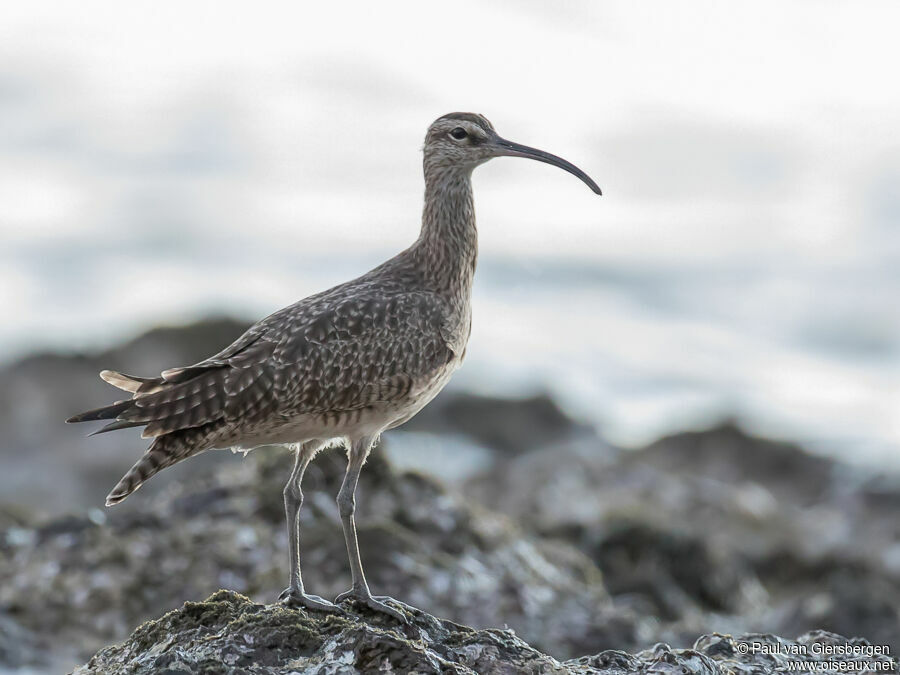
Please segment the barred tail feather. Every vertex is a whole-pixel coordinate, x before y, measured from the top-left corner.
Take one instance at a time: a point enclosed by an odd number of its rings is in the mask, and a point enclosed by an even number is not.
[[[177,380],[189,371],[194,377],[177,383],[159,378],[141,378],[107,370],[101,371],[101,376],[105,381],[133,394],[132,398],[72,416],[65,422],[74,423],[89,421],[112,420],[108,425],[90,435],[144,425],[142,438],[152,438],[191,428],[198,428],[222,418],[225,414],[229,383],[222,368],[191,367],[176,370]]]
[[[159,471],[210,448],[215,446],[216,434],[220,426],[212,424],[201,427],[185,430],[157,437],[145,453],[120,480],[106,498],[106,506],[111,506],[121,502]]]
[[[106,498],[106,506],[108,507],[119,503],[125,499],[151,477],[161,470],[179,461],[179,457],[166,448],[166,443],[154,442],[145,453],[119,481]]]

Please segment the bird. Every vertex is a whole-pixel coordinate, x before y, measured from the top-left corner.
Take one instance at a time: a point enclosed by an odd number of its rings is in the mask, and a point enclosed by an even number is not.
[[[120,503],[157,472],[208,449],[250,450],[259,446],[286,445],[294,452],[294,465],[283,492],[289,548],[289,586],[278,596],[281,603],[310,610],[342,611],[336,603],[352,600],[406,624],[408,620],[392,597],[372,595],[364,573],[355,526],[356,486],[363,464],[382,432],[405,423],[437,395],[464,361],[472,320],[472,289],[478,251],[472,180],[473,169],[493,158],[505,156],[528,158],[559,167],[579,178],[598,196],[602,190],[584,171],[558,156],[501,138],[484,115],[458,112],[441,116],[428,127],[423,150],[425,192],[420,235],[408,248],[357,278],[306,298],[259,321],[223,351],[193,365],[164,370],[159,377],[138,377],[104,369],[99,377],[132,397],[70,417],[67,423],[112,420],[93,434],[141,426],[143,439],[152,439],[148,449],[107,495],[107,507]],[[321,449],[336,444],[345,446],[348,465],[336,499],[350,564],[351,588],[330,601],[306,592],[300,570],[299,515],[303,499],[301,483],[308,465]]]

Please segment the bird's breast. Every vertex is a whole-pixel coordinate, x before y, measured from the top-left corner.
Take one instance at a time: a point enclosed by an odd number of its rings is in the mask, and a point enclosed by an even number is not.
[[[393,406],[392,415],[393,419],[386,428],[394,428],[404,423],[410,419],[429,403],[446,385],[454,372],[461,364],[462,358],[454,358],[449,363],[415,383],[406,399],[398,405]]]

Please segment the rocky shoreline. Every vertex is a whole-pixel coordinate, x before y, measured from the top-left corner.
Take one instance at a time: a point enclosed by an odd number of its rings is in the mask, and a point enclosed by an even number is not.
[[[493,399],[450,390],[403,431],[388,433],[361,475],[359,501],[360,542],[372,589],[420,608],[408,631],[352,610],[341,619],[300,612],[268,605],[285,584],[286,552],[281,491],[291,458],[281,449],[259,449],[246,458],[212,451],[163,473],[121,506],[109,511],[94,507],[143,446],[133,435],[107,435],[84,443],[82,431],[45,422],[62,419],[89,397],[100,401],[107,392],[95,375],[99,367],[139,362],[141,373],[192,360],[242,328],[235,322],[206,322],[193,327],[155,331],[99,356],[34,356],[0,370],[7,407],[0,414],[3,501],[0,510],[0,672],[56,673],[95,658],[78,672],[162,672],[165,659],[170,672],[214,672],[201,649],[232,648],[235,672],[295,672],[365,672],[370,664],[416,663],[426,672],[775,672],[781,665],[763,650],[746,658],[735,651],[741,636],[763,635],[759,644],[853,643],[855,636],[900,654],[900,480],[896,474],[879,475],[810,454],[799,447],[754,437],[732,423],[674,435],[637,451],[611,447],[590,425],[572,419],[543,394],[517,400]],[[317,458],[304,485],[302,554],[308,590],[330,598],[347,587],[349,579],[335,498],[345,461],[334,449]],[[478,448],[480,461],[450,477],[396,468],[388,458],[441,448],[438,470],[453,460],[453,447]],[[263,634],[276,622],[287,630],[283,656],[258,651],[282,649],[276,644],[246,643],[235,631],[237,624]],[[496,671],[482,670],[477,655],[499,648]],[[346,656],[349,635],[369,646],[331,663],[327,654]],[[181,630],[185,625],[187,611],[208,617]],[[263,657],[255,671],[239,659]],[[148,625],[163,639],[148,643]]]
[[[263,675],[361,673],[493,675],[622,675],[626,673],[705,675],[782,672],[806,672],[818,666],[830,666],[833,670],[894,672],[897,664],[863,640],[852,640],[819,630],[791,640],[760,634],[729,636],[716,634],[700,636],[690,648],[676,649],[662,643],[633,654],[618,650],[610,650],[561,662],[532,648],[511,630],[475,630],[400,604],[410,623],[406,624],[350,606],[340,615],[324,615],[259,604],[231,591],[219,591],[201,603],[190,603],[140,627],[122,644],[103,649],[73,675],[155,675],[159,673],[206,673]]]

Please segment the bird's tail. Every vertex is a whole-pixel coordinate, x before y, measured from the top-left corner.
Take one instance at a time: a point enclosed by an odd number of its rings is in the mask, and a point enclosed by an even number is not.
[[[145,453],[121,479],[105,500],[107,507],[121,502],[151,477],[163,469],[215,445],[217,434],[223,426],[224,406],[222,366],[218,363],[167,370],[158,378],[143,378],[105,370],[99,375],[107,382],[132,394],[132,398],[70,417],[68,423],[102,420],[112,421],[91,435],[132,427],[143,426],[142,437],[155,439]]]
[[[125,499],[136,490],[147,480],[156,473],[177,461],[172,453],[166,451],[161,442],[164,437],[155,440],[144,454],[119,481],[106,498],[106,507],[117,504]]]
[[[106,498],[106,507],[120,503],[151,477],[160,471],[191,456],[208,449],[213,425],[206,426],[172,433],[157,437],[144,454],[118,482]]]

